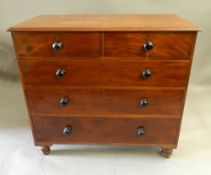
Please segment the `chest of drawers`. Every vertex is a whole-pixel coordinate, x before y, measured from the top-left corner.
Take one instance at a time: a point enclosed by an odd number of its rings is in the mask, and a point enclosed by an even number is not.
[[[177,147],[183,111],[192,61],[193,53],[198,29],[176,15],[72,15],[63,16],[54,15],[50,16],[39,16],[10,28],[14,44],[22,82],[34,140],[36,146],[42,146],[43,154],[49,154],[51,144],[87,144],[144,146],[159,147],[162,156],[169,157],[173,149]]]

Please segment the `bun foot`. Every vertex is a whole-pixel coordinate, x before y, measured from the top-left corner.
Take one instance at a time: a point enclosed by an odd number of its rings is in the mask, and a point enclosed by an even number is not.
[[[161,148],[161,152],[160,153],[162,157],[167,158],[168,158],[172,155],[173,149],[169,148]]]
[[[43,146],[41,150],[44,155],[48,155],[50,152],[50,147],[48,146],[44,146],[44,148]]]

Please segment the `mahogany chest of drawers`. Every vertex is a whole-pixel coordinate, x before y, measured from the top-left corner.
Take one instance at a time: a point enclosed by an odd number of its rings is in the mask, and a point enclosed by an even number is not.
[[[150,146],[160,148],[162,156],[169,157],[173,149],[177,147],[183,111],[197,33],[198,29],[186,21],[175,15],[71,15],[63,16],[54,15],[50,16],[39,16],[9,29],[11,31],[20,72],[34,140],[36,146],[42,146],[43,154],[49,154],[51,144],[85,144]]]

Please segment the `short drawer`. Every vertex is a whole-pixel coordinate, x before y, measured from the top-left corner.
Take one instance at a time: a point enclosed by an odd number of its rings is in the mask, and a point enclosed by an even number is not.
[[[69,88],[27,88],[25,92],[27,96],[30,112],[34,115],[68,115],[96,115],[94,116],[101,115],[117,116],[134,115],[132,116],[139,115],[145,116],[152,115],[173,116],[180,117],[182,110],[183,106],[184,90],[175,90],[139,89],[107,89],[85,88],[81,89]]]
[[[24,60],[26,61],[21,61],[21,67],[23,79],[25,85],[47,85],[58,86],[62,85],[75,86],[115,86],[132,87],[137,86],[141,87],[148,86],[160,86],[167,87],[174,86],[178,87],[187,85],[188,75],[189,77],[190,61],[188,60],[173,61],[143,60],[99,60],[78,60],[64,61],[60,60],[54,61],[30,61]]]
[[[192,53],[195,40],[195,33],[193,32],[136,32],[108,32],[104,34],[104,55],[107,57],[140,57],[144,58],[148,57],[150,59],[189,59]]]
[[[23,57],[35,57],[39,56],[48,57],[99,57],[101,53],[101,33],[85,32],[30,32],[15,32],[13,35],[16,47],[16,51],[20,58]]]
[[[63,118],[59,117],[38,117],[34,116],[32,120],[33,122],[33,127],[36,145],[55,144],[66,144],[70,143],[83,144],[109,144],[136,145],[143,145],[141,144],[150,145],[170,145],[176,147],[178,131],[179,121],[178,119],[171,119],[155,118],[147,119],[133,118],[135,119],[127,118],[105,118],[101,117],[97,118],[87,117],[67,117]]]

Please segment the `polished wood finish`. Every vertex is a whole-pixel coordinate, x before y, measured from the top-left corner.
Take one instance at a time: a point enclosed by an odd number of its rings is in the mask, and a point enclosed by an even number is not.
[[[193,41],[195,37],[195,32],[170,32],[166,33],[160,32],[123,32],[125,33],[117,32],[104,33],[104,46],[105,48],[104,55],[108,57],[140,57],[152,59],[189,59],[192,52],[192,48],[191,46]],[[151,40],[154,46],[152,50],[148,54],[144,49],[144,43]]]
[[[142,144],[153,145],[157,144],[160,145],[170,145],[175,146],[177,142],[176,137],[177,133],[174,131],[178,129],[178,124],[179,120],[177,119],[149,118],[151,119],[141,118],[116,118],[100,117],[99,118],[85,117],[69,117],[65,118],[57,117],[33,117],[35,136],[36,140],[35,141],[37,145],[43,145],[51,143],[60,144],[65,144],[70,143],[79,144],[83,143],[90,144],[112,144],[135,145],[144,145]],[[72,126],[72,132],[68,135],[63,135],[63,129],[67,126]],[[139,127],[143,127],[145,131],[144,136],[137,136],[137,130]]]
[[[161,156],[169,157],[177,146],[181,124],[192,60],[198,28],[179,17],[174,15],[51,15],[37,17],[10,28],[12,35],[19,69],[33,134],[35,145],[42,146],[42,152],[46,155],[50,153],[50,146],[54,144],[97,144],[143,146],[161,147]],[[151,51],[146,51],[146,44],[146,40]]]
[[[51,61],[50,57],[48,60],[42,61],[44,59],[37,61],[31,61],[25,60],[20,62],[21,67],[23,75],[24,83],[26,85],[45,85],[47,82],[47,85],[78,86],[117,86],[132,87],[137,86],[141,87],[145,86],[151,86],[168,87],[172,86],[179,87],[184,87],[187,85],[187,81],[189,74],[190,61],[183,60],[179,61],[145,60],[130,60],[126,61],[120,60],[88,60],[80,61],[82,60],[62,61],[63,60]],[[145,80],[142,77],[142,72],[148,69],[152,71],[152,75],[149,79]],[[59,79],[54,75],[58,69],[65,69],[65,74],[63,78]]]
[[[162,31],[168,31],[166,32],[173,31],[197,31],[200,29],[178,16],[174,14],[143,14],[141,15],[42,15],[29,20],[20,24],[14,26],[9,29],[9,31],[48,31],[46,32],[53,31],[119,31]]]
[[[14,35],[14,39],[16,43],[17,47],[16,48],[17,54],[21,57],[27,57],[31,56],[35,57],[39,56],[40,57],[60,57],[64,56],[73,57],[99,57],[101,53],[101,38],[100,33],[86,32],[81,33],[77,32],[63,32],[65,33],[57,32],[47,32],[43,33],[37,32],[15,32]],[[63,48],[57,52],[55,52],[52,48],[52,44],[55,42],[60,42],[63,44]]]
[[[128,115],[126,116],[139,115],[143,116],[152,115],[165,115],[175,117],[180,117],[183,108],[182,103],[183,98],[184,94],[184,90],[168,90],[146,89],[107,89],[103,88],[99,89],[91,88],[84,88],[80,89],[74,88],[67,88],[63,89],[59,88],[27,88],[25,92],[26,92],[28,99],[29,106],[31,110],[31,114],[36,115],[48,115],[52,116],[59,115],[63,115],[69,114],[70,116],[75,115],[84,115],[82,116],[96,115],[94,116],[101,115],[111,116],[115,115],[117,116]],[[68,104],[65,106],[61,106],[60,101],[63,97],[67,97],[70,99]],[[142,98],[147,98],[148,105],[142,108],[139,103]]]

